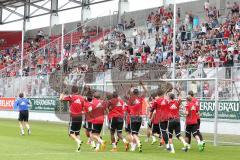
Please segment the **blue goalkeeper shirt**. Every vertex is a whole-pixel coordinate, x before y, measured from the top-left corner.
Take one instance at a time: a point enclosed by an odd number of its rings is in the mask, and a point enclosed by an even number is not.
[[[28,99],[24,98],[19,98],[15,101],[14,106],[14,108],[18,109],[20,111],[28,110],[29,109],[29,105],[30,103]]]

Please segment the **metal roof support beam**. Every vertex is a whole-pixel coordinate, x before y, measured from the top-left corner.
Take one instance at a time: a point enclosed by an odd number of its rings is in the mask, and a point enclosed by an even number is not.
[[[51,12],[53,13],[57,13],[58,11],[58,0],[51,0]]]
[[[40,6],[33,3],[30,3],[30,1],[21,0],[17,0],[24,3],[30,6],[36,7],[36,8],[44,10],[49,12],[51,10],[42,6],[44,5]]]
[[[70,0],[68,1],[73,2],[77,4],[82,4],[82,2],[80,1],[74,0]],[[83,1],[85,0],[81,0]]]
[[[29,21],[30,13],[30,0],[25,0],[26,3],[24,5],[24,16],[27,21]]]
[[[13,10],[3,6],[0,6],[1,7],[6,10],[18,16],[23,18],[24,16],[21,14]]]
[[[90,0],[82,0],[81,16],[81,23],[83,24],[85,20],[86,20],[91,17],[89,17],[90,15],[89,16],[90,10],[90,8],[89,3],[90,5]]]
[[[53,35],[52,34],[52,28],[54,25],[54,21],[53,23],[54,19],[56,19],[58,16],[58,0],[51,0],[51,8],[50,19],[49,32],[49,36]]]
[[[13,13],[10,12],[6,18],[2,21],[3,23],[8,20],[9,16],[10,18]],[[16,10],[17,9],[13,10],[16,11]]]
[[[40,8],[38,8],[31,13],[29,14],[31,15],[35,14],[39,9],[40,11]],[[51,1],[52,0],[50,0],[46,1],[43,5],[42,3],[42,7],[43,7]]]
[[[78,5],[76,6],[67,8],[59,9],[58,8],[57,13],[60,12],[61,12],[73,9],[80,8],[82,7],[82,5]],[[100,0],[102,1],[93,2],[88,5],[88,6],[93,5],[94,5],[106,2],[112,1],[114,0]],[[47,15],[52,13],[50,12],[46,12],[48,13],[44,13],[35,15],[32,15],[28,18],[33,18],[42,16]],[[18,19],[13,20],[9,21],[3,23],[6,24],[7,24],[23,20],[23,18],[20,18]],[[53,14],[53,12],[56,13],[56,11],[52,11]]]

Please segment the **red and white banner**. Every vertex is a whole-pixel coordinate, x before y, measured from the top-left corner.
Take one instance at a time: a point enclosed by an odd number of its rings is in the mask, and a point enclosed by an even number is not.
[[[7,98],[1,97],[0,100],[0,110],[13,110],[13,106],[16,99],[17,98]]]

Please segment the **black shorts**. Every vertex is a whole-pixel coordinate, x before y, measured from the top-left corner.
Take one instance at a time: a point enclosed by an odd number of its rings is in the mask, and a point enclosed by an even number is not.
[[[18,120],[22,122],[25,121],[23,122],[28,122],[29,116],[29,111],[28,110],[24,110],[19,112],[19,116]]]
[[[168,125],[168,121],[164,121],[159,123],[160,129],[160,131],[167,131]]]
[[[82,116],[72,116],[70,117],[69,128],[69,134],[72,134],[79,135],[80,129],[81,129],[82,121]]]
[[[124,123],[123,118],[119,117],[113,117],[113,118],[109,120],[109,124],[111,132],[115,132],[117,129],[117,133],[122,133],[123,123]]]
[[[102,129],[103,124],[92,124],[92,133],[96,133],[100,134]]]
[[[191,134],[195,137],[196,136],[198,132],[197,133],[198,124],[190,124],[192,125],[187,125],[186,128],[186,137],[192,136],[191,135]]]
[[[160,134],[160,129],[159,124],[153,124],[152,129],[152,134],[156,134],[154,133]]]
[[[131,133],[131,131],[130,124],[126,124],[125,126],[125,130],[127,133]]]
[[[138,116],[131,116],[130,121],[130,123],[131,133],[134,134],[138,135],[139,131],[141,127],[142,121],[142,117]]]
[[[92,128],[92,123],[87,121],[86,120],[83,127],[89,132],[91,132]]]
[[[169,138],[172,138],[173,137],[173,133],[174,131],[176,136],[178,139],[181,135],[181,128],[180,119],[170,119],[169,122],[168,130],[169,134]]]

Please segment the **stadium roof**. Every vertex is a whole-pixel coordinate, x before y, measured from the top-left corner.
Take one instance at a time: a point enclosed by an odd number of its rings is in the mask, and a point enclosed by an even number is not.
[[[11,0],[13,1],[5,0],[0,0],[0,4],[5,7],[17,8],[23,6],[24,4],[24,2],[20,0]],[[31,0],[30,3],[35,4],[33,3],[39,2],[44,0]]]
[[[69,10],[82,7],[106,2],[110,1],[114,1],[112,0],[66,0],[65,4],[61,6],[58,6],[58,1],[60,0],[10,0],[12,1],[6,0],[0,0],[0,24],[5,24],[32,18],[63,11]],[[17,17],[19,18],[16,18],[9,20],[10,18],[13,14],[18,16]],[[71,7],[65,7],[70,3],[72,3]],[[38,10],[42,10],[42,12],[37,14],[36,14]],[[46,5],[50,3],[52,5]],[[85,3],[82,2],[86,1],[85,2]]]

